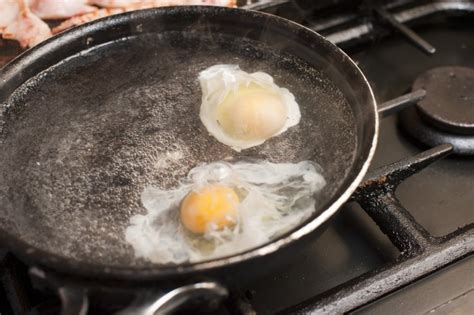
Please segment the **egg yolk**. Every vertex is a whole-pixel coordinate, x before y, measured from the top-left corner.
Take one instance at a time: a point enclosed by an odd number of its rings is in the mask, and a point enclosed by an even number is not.
[[[253,84],[246,86],[241,86],[237,91],[233,91],[229,93],[218,107],[217,120],[224,131],[230,136],[236,139],[243,140],[265,140],[271,137],[284,127],[287,116],[287,110],[280,96],[257,85]]]
[[[200,234],[205,232],[210,228],[221,229],[232,226],[236,223],[237,217],[237,207],[239,202],[239,198],[233,189],[219,185],[211,185],[205,187],[198,191],[192,191],[186,196],[181,205],[180,212],[181,223],[191,232]]]

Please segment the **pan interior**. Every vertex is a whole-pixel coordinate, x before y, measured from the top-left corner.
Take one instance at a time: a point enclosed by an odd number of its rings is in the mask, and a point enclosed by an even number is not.
[[[4,106],[0,158],[0,227],[36,248],[78,261],[111,266],[141,267],[150,264],[134,257],[133,249],[125,241],[124,232],[132,215],[147,211],[140,205],[140,193],[149,184],[171,189],[196,164],[231,158],[251,157],[277,162],[294,162],[311,159],[321,165],[327,185],[318,196],[318,208],[329,202],[346,177],[354,160],[357,143],[357,131],[353,112],[343,92],[319,69],[261,42],[225,35],[171,32],[157,34],[143,34],[104,44],[68,58],[32,78],[15,91]],[[199,72],[211,65],[222,64],[237,64],[247,72],[264,71],[270,74],[279,86],[288,88],[295,96],[302,113],[302,120],[297,126],[257,147],[238,153],[209,136],[198,117],[201,93],[197,77]]]

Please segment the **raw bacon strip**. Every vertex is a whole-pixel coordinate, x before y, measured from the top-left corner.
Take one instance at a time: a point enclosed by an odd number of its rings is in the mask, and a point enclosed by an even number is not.
[[[122,8],[127,7],[131,5],[138,5],[145,1],[139,0],[88,0],[89,5],[90,4],[97,5],[102,7],[111,8]]]
[[[64,21],[60,24],[52,29],[53,34],[55,34],[73,27],[79,25],[98,19],[104,17],[115,14],[126,12],[124,9],[118,8],[114,8],[110,9],[100,9],[94,12],[86,14],[73,17]]]
[[[0,29],[5,27],[14,22],[19,12],[19,5],[17,0],[0,0]]]
[[[0,34],[3,38],[17,40],[23,48],[30,47],[46,39],[52,35],[51,31],[47,24],[40,19],[56,19],[69,18],[53,29],[53,33],[57,33],[75,26],[89,22],[93,20],[115,14],[136,10],[148,8],[179,5],[210,5],[236,7],[236,0],[0,0]],[[105,8],[99,9],[91,5],[97,5]]]
[[[210,5],[234,7],[236,6],[236,0],[140,0],[89,0],[90,3],[100,4],[104,6],[110,5],[118,5],[118,3],[124,3],[128,1],[129,5],[121,8],[106,8],[90,13],[70,18],[53,29],[54,34],[63,31],[72,27],[92,21],[96,19],[115,14],[136,10],[157,7],[180,5]]]
[[[0,10],[4,15],[0,20],[0,33],[3,38],[17,40],[23,48],[30,47],[35,45],[51,36],[51,31],[48,25],[30,11],[25,1],[27,0],[0,0]]]
[[[78,15],[89,13],[97,10],[97,7],[91,6],[87,4],[88,0],[29,0],[28,2],[31,10],[34,14],[43,19],[63,19]]]
[[[234,7],[236,6],[236,0],[88,0],[90,4],[98,5],[98,6],[110,8],[130,8],[141,9],[145,8],[166,6],[183,5],[212,5]]]

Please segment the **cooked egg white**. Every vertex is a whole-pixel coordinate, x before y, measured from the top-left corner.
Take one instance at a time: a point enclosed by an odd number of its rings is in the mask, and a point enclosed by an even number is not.
[[[191,170],[186,179],[179,184],[177,188],[170,190],[165,190],[155,187],[147,187],[142,194],[141,200],[148,214],[132,216],[125,234],[127,242],[132,245],[135,255],[155,263],[172,263],[195,262],[238,253],[263,244],[294,227],[312,214],[315,208],[315,194],[326,184],[318,165],[308,160],[294,164],[289,163],[277,164],[263,161],[230,163],[220,162],[200,165]]]
[[[199,79],[203,95],[200,110],[200,119],[210,134],[219,141],[231,147],[237,151],[259,145],[268,139],[284,132],[289,128],[299,123],[301,116],[299,108],[292,93],[287,90],[276,85],[269,74],[262,72],[248,73],[241,70],[238,65],[215,65],[199,73]]]

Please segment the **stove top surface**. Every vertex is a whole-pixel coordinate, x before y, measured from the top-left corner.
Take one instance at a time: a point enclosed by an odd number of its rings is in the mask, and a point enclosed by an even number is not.
[[[357,204],[351,203],[344,206],[326,232],[309,247],[303,256],[295,258],[294,262],[273,275],[260,279],[249,285],[250,300],[258,313],[267,314],[276,312],[314,296],[326,292],[347,281],[365,273],[396,261],[399,253],[377,226]],[[447,66],[460,66],[474,68],[474,20],[468,17],[445,18],[430,18],[412,29],[437,48],[434,55],[427,55],[411,44],[402,35],[394,34],[386,38],[345,50],[355,60],[370,82],[378,103],[392,99],[410,91],[417,77],[430,69]],[[434,163],[419,173],[405,180],[396,191],[397,197],[414,218],[434,236],[444,236],[467,224],[474,222],[474,158],[452,156]],[[429,148],[411,137],[400,127],[398,114],[381,119],[378,147],[371,166],[371,170],[419,153]],[[455,290],[444,289],[444,294],[424,294],[423,306],[415,307],[416,299],[411,298],[412,308],[404,308],[407,312],[416,314],[428,312],[445,302],[450,301]],[[461,272],[451,271],[448,276],[438,277],[465,280],[466,291],[474,290],[474,279],[465,276],[474,271],[474,260],[468,257]],[[370,309],[370,313],[399,313],[392,306],[393,302],[384,304],[382,299],[372,308],[360,309],[361,314]],[[426,289],[411,289],[416,297]],[[439,286],[431,289],[442,291]],[[431,280],[425,279],[426,287]],[[461,305],[466,311],[468,306]]]
[[[366,273],[385,268],[399,261],[400,252],[367,213],[356,202],[345,204],[323,235],[313,241],[303,254],[270,275],[259,277],[244,285],[247,289],[243,293],[245,299],[258,314],[271,314],[282,311],[286,313],[289,307],[319,296],[323,297],[337,291],[337,287]],[[460,66],[474,69],[474,21],[471,16],[437,16],[419,21],[411,28],[437,50],[434,54],[428,55],[407,41],[403,35],[395,33],[344,49],[358,64],[367,77],[373,89],[377,100],[381,103],[409,92],[419,76],[433,68]],[[425,168],[419,173],[404,180],[396,191],[399,201],[420,224],[433,236],[444,236],[467,224],[474,223],[474,157],[452,155]],[[427,313],[440,314],[456,311],[461,314],[473,309],[474,277],[469,277],[474,271],[474,260],[471,254],[447,267],[441,269],[422,279],[353,311],[357,313],[370,314],[392,313],[417,314]],[[400,122],[400,115],[391,115],[381,120],[379,142],[371,168],[373,170],[401,159],[419,154],[429,148],[414,137]],[[37,291],[28,291],[30,305],[54,305],[58,300]],[[16,306],[8,306],[8,290],[4,286],[0,293],[0,315],[23,309]],[[19,51],[15,46],[4,41],[0,47],[3,55],[0,59],[3,63]],[[25,269],[20,263],[12,274],[25,278]],[[216,313],[225,314],[236,311],[222,306]],[[2,282],[9,281],[3,276]]]

